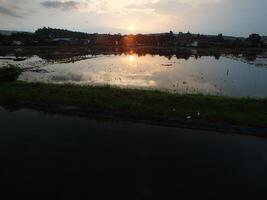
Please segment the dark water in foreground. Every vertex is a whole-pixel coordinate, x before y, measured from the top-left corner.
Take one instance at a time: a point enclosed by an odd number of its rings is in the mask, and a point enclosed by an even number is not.
[[[0,109],[1,132],[0,137],[0,152],[1,190],[7,192],[9,196],[16,195],[21,198],[26,194],[36,194],[35,198],[62,199],[119,199],[120,198],[127,199],[267,199],[266,189],[267,179],[267,140],[255,137],[172,128],[128,122],[86,119],[56,115],[48,115],[34,111],[24,110],[13,112]]]

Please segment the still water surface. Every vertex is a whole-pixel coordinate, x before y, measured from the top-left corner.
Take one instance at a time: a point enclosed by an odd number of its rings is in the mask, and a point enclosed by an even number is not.
[[[19,110],[11,112],[0,107],[0,120],[1,124],[0,147],[1,193],[7,192],[10,198],[16,195],[21,198],[25,196],[34,196],[38,199],[88,199],[143,199],[243,199],[267,199],[266,187],[267,183],[267,139],[255,137],[166,127],[121,121],[114,121],[99,119],[87,119],[76,117],[70,117],[58,115],[50,115],[30,110]]]
[[[19,79],[32,82],[72,83],[83,85],[112,85],[131,88],[156,89],[184,94],[194,94],[199,93],[203,94],[222,95],[238,97],[267,97],[267,55],[263,55],[252,58],[245,58],[242,54],[233,56],[225,54],[219,55],[211,55],[199,56],[194,49],[188,54],[173,54],[163,55],[155,53],[138,54],[133,51],[117,54],[102,54],[101,52],[96,54],[86,54],[79,56],[68,56],[68,58],[56,58],[52,59],[41,57],[36,55],[28,56],[26,60],[22,61],[14,61],[11,59],[7,60],[5,56],[0,61],[0,67],[8,63],[14,64],[28,70],[25,71]]]

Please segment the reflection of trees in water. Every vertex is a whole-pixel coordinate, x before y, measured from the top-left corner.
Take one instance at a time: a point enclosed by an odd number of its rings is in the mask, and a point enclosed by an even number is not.
[[[244,54],[243,57],[244,57],[246,61],[255,61],[257,57],[257,55],[255,54],[247,53],[249,54]]]
[[[209,49],[197,49],[183,48],[167,47],[169,48],[155,47],[150,48],[142,47],[133,48],[121,47],[114,47],[110,46],[108,47],[100,46],[98,47],[63,47],[53,48],[49,47],[45,48],[23,48],[18,51],[15,49],[11,49],[3,51],[0,50],[0,56],[13,55],[17,57],[30,56],[36,55],[43,59],[48,60],[65,61],[63,60],[78,61],[84,58],[89,55],[95,56],[102,55],[130,55],[134,54],[138,56],[144,56],[148,55],[155,56],[157,55],[166,57],[168,59],[172,59],[173,55],[178,59],[183,59],[187,60],[191,57],[198,59],[204,56],[212,56],[216,59],[219,60],[222,54],[227,55],[232,55],[235,57],[239,57],[240,54],[242,54],[246,61],[255,61],[257,57],[257,53],[245,53],[239,52],[231,53],[227,53],[212,51]]]
[[[221,56],[221,54],[219,53],[215,53],[214,56],[216,60],[219,60]]]

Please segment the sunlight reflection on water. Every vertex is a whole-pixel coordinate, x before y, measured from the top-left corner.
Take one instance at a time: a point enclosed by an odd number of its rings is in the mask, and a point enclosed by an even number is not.
[[[129,54],[111,55],[101,55],[93,57],[92,55],[85,56],[81,58],[76,58],[71,62],[48,61],[36,56],[31,57],[25,61],[17,62],[18,66],[22,67],[37,66],[49,73],[43,73],[30,71],[24,72],[20,79],[33,82],[37,81],[59,83],[71,83],[85,85],[89,84],[96,85],[106,85],[106,84],[132,88],[158,89],[171,92],[196,94],[197,93],[219,95],[250,97],[267,97],[267,74],[266,59],[258,58],[259,64],[255,64],[231,57],[227,56],[215,57],[208,56],[198,57],[191,56],[187,59],[176,56],[172,56],[168,57],[164,56],[147,54],[140,56],[131,51]],[[1,60],[0,65],[9,62],[14,63],[13,61]]]

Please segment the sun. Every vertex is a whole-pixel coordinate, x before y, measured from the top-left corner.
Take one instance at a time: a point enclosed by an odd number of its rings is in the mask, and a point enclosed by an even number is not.
[[[135,27],[136,26],[130,25],[128,28],[129,33],[130,32],[134,32],[136,30]]]

